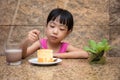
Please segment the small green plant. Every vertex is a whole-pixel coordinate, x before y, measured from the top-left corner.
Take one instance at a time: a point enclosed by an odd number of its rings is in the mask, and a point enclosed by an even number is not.
[[[105,54],[104,53],[110,50],[111,49],[110,45],[109,45],[107,40],[105,39],[101,39],[103,40],[97,43],[96,41],[92,40],[89,41],[89,47],[84,47],[84,50],[90,53],[90,63],[102,63],[100,62],[105,63],[105,60],[102,60],[106,58],[102,56]]]

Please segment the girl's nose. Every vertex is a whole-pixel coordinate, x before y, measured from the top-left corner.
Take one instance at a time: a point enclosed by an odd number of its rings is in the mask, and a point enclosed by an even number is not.
[[[58,34],[58,29],[56,28],[54,28],[53,32],[54,34]]]

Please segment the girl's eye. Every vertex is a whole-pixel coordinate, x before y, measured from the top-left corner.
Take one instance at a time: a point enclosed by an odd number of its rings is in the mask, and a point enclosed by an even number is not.
[[[50,25],[51,28],[54,28],[55,26]]]
[[[60,28],[61,31],[64,31],[65,29]]]

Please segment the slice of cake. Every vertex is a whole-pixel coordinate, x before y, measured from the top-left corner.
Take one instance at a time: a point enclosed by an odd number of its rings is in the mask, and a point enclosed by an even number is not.
[[[37,51],[38,62],[53,62],[54,61],[53,58],[53,50],[49,49],[41,49]]]

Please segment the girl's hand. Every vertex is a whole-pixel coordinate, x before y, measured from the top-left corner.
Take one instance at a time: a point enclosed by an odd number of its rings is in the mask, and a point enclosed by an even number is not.
[[[30,42],[34,42],[38,40],[39,38],[40,31],[36,29],[29,31],[28,34],[28,39]]]
[[[53,53],[53,57],[55,58],[58,58],[59,53]]]

